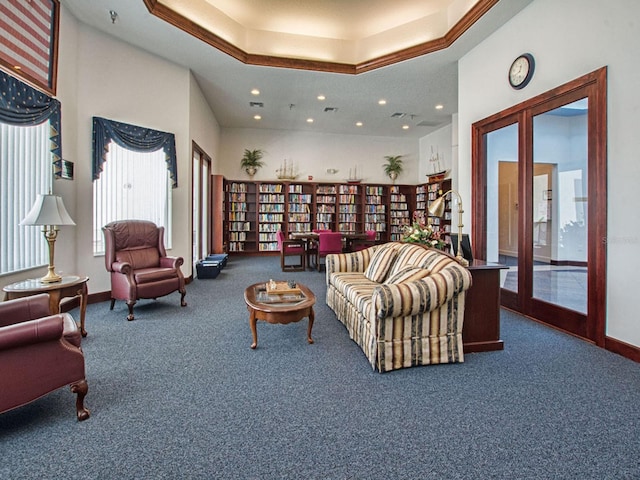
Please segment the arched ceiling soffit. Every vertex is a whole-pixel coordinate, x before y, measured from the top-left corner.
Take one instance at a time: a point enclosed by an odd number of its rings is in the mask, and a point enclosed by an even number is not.
[[[300,2],[295,0],[142,0],[151,14],[246,64],[348,74],[362,73],[448,48],[477,21],[500,0],[395,0],[389,10],[389,0],[333,0]],[[298,9],[301,5],[306,8],[306,13]],[[328,10],[339,10],[339,14]]]

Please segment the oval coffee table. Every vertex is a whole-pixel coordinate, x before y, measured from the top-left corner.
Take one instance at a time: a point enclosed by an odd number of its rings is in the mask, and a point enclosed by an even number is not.
[[[299,283],[296,285],[300,290],[301,294],[297,299],[295,295],[281,295],[267,294],[265,281],[251,285],[245,289],[244,297],[249,313],[249,322],[253,338],[252,349],[256,348],[258,344],[256,322],[260,320],[275,324],[287,324],[300,321],[303,317],[308,317],[307,340],[309,344],[314,343],[311,334],[314,318],[315,296],[308,287]]]

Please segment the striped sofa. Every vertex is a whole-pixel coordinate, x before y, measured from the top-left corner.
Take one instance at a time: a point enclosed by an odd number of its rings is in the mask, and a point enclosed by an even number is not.
[[[464,362],[462,335],[464,312],[465,292],[471,285],[471,273],[451,256],[443,252],[408,243],[390,242],[356,252],[327,255],[326,262],[327,304],[346,327],[351,338],[361,347],[374,369],[382,372],[419,365],[458,362]]]

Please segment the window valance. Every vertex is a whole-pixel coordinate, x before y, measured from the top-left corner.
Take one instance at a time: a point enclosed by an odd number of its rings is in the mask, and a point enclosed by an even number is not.
[[[32,126],[41,124],[49,120],[50,124],[50,135],[52,158],[54,163],[62,158],[60,129],[61,117],[61,105],[59,101],[33,88],[0,70],[0,122],[17,126]]]
[[[163,149],[173,188],[177,188],[177,166],[175,142],[174,134],[137,126],[93,116],[93,163],[92,168],[93,180],[98,179],[102,170],[105,161],[109,143],[113,141],[121,147],[140,152],[150,152]]]

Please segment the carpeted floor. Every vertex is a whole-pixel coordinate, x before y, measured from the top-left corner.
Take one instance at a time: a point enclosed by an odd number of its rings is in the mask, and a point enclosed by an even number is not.
[[[464,364],[421,367],[380,374],[372,370],[365,357],[324,302],[324,272],[281,273],[277,257],[234,257],[216,280],[196,280],[187,287],[187,307],[179,308],[179,295],[138,303],[135,322],[126,322],[126,307],[122,301],[110,312],[108,302],[88,306],[87,316],[88,337],[84,341],[89,389],[86,404],[93,411],[90,419],[79,424],[75,419],[74,396],[65,388],[19,409],[0,415],[0,479],[9,479],[387,479],[640,479],[640,365],[507,311],[501,313],[505,351],[468,354]],[[259,347],[253,351],[243,296],[244,286],[268,278],[293,279],[308,284],[318,297],[312,346],[305,341],[306,321],[285,326],[258,323]]]

